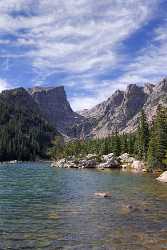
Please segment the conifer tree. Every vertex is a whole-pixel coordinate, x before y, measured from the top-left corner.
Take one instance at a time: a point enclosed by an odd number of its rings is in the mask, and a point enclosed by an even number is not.
[[[147,121],[146,116],[143,110],[141,112],[141,116],[140,116],[138,128],[137,133],[136,148],[137,154],[140,160],[141,159],[146,160],[147,156],[148,145],[149,141],[149,127]]]
[[[128,153],[128,139],[127,134],[123,134],[121,137],[121,152],[124,153]]]
[[[135,135],[131,134],[128,136],[128,153],[133,155],[135,151],[135,143],[136,139]]]
[[[113,152],[115,156],[119,156],[121,153],[121,143],[119,135],[117,129],[112,139],[112,146]]]
[[[153,129],[152,127],[151,139],[149,143],[149,147],[148,154],[147,159],[148,157],[148,163],[149,167],[154,168],[154,167],[159,168],[160,168],[164,167],[167,148],[167,110],[159,106],[157,111],[157,115],[154,122]]]
[[[159,164],[157,154],[156,145],[156,141],[155,128],[152,128],[152,131],[149,143],[147,155],[147,159],[148,167],[151,169],[157,168]]]

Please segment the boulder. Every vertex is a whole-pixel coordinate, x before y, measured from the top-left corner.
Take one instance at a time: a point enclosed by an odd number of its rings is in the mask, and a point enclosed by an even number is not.
[[[61,159],[57,161],[52,163],[51,165],[52,167],[56,167],[63,168],[66,162],[66,161],[65,157],[64,159]]]
[[[145,170],[145,166],[144,162],[137,160],[133,161],[133,162],[131,166],[131,168],[135,170],[136,171],[143,171],[144,168]]]
[[[96,168],[97,163],[96,160],[92,159],[93,160],[83,160],[79,161],[79,167],[84,168]]]
[[[112,196],[113,195],[109,192],[96,192],[95,195],[100,197],[107,198]]]
[[[107,155],[103,155],[102,158],[104,161],[107,161],[111,159],[115,159],[114,153],[111,153]]]
[[[102,169],[100,168],[112,168],[119,167],[119,162],[117,160],[113,159],[110,159],[107,161],[99,164],[98,167],[98,168]]]
[[[112,168],[119,167],[120,165],[118,161],[114,155],[115,154],[111,153],[107,155],[103,155],[102,158],[103,162],[98,165],[98,168],[102,169],[103,168]]]
[[[165,182],[167,183],[167,171],[163,172],[158,178],[156,178],[158,181]]]
[[[127,214],[135,212],[140,212],[140,209],[137,207],[130,204],[126,205],[123,205],[121,209],[121,213],[123,214]]]
[[[64,165],[65,168],[78,168],[78,165],[76,161],[67,161]]]
[[[120,155],[118,158],[121,162],[122,163],[132,164],[134,160],[135,161],[136,160],[127,153],[123,153],[125,154]]]

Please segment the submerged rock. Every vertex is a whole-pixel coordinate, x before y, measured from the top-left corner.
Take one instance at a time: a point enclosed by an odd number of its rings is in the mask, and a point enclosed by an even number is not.
[[[96,191],[95,196],[97,196],[105,198],[111,197],[113,195],[109,192],[97,192]]]
[[[121,212],[120,210],[121,214],[127,215],[126,214],[128,215],[130,213],[141,212],[139,208],[131,204],[127,204],[129,205],[123,205],[121,208]]]
[[[167,171],[163,172],[158,178],[156,178],[158,181],[165,182],[167,183]]]

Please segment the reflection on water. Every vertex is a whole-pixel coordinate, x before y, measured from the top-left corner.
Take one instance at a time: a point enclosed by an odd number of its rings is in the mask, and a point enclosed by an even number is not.
[[[145,249],[158,250],[167,249],[167,184],[163,184],[156,181],[153,176],[145,174],[140,175],[116,171],[109,171],[73,170],[51,168],[45,164],[30,163],[10,166],[1,165],[0,172],[0,249],[44,249],[48,250],[57,249],[73,249],[122,250],[126,249],[131,250]],[[112,197],[107,199],[97,197],[93,194],[99,191],[107,191],[112,192]]]

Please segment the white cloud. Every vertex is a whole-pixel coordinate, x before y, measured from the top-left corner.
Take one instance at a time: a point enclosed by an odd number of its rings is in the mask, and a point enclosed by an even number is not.
[[[0,92],[4,91],[3,90],[11,88],[11,85],[4,79],[0,79]]]
[[[132,58],[130,63],[127,62],[128,55],[122,53],[121,49],[125,40],[131,36],[134,32],[143,27],[153,17],[155,17],[156,9],[161,0],[125,0],[106,0],[102,1],[88,0],[42,0],[38,1],[34,0],[0,0],[0,34],[14,34],[17,40],[11,41],[11,45],[21,49],[26,46],[26,51],[20,53],[8,51],[1,55],[0,57],[17,58],[21,58],[25,57],[31,64],[34,70],[37,75],[35,81],[40,80],[40,84],[54,74],[65,73],[66,77],[60,83],[72,88],[78,93],[78,96],[71,96],[70,100],[74,109],[78,109],[90,107],[102,101],[118,88],[124,89],[128,83],[135,82],[145,82],[149,80],[156,80],[161,77],[166,72],[167,58],[167,25],[165,24],[160,28],[156,29],[154,36],[154,40],[134,58]],[[100,76],[106,73],[110,73],[119,68],[124,71],[124,74],[114,81],[100,81]],[[5,42],[1,39],[0,44],[5,44]],[[7,40],[6,45],[10,45]],[[89,93],[84,95],[85,91]],[[20,32],[23,28],[24,32]]]
[[[156,5],[156,0],[149,1],[141,0],[135,2],[130,0],[125,1],[121,0],[114,1],[110,0],[101,1],[87,0],[80,0],[76,1],[72,0],[42,0],[38,1],[28,0],[9,0],[7,4],[5,0],[1,0],[0,7],[0,33],[14,33],[18,35],[17,46],[30,46],[29,53],[24,54],[32,59],[32,64],[35,68],[39,69],[42,74],[48,74],[48,72],[55,70],[67,71],[71,74],[76,74],[95,70],[97,75],[106,71],[109,67],[112,68],[123,59],[118,49],[122,41],[149,20]],[[12,13],[21,11],[28,13],[25,17],[22,14],[13,17]],[[18,33],[20,29],[25,29],[27,33]]]
[[[76,111],[82,110],[84,109],[88,109],[96,105],[97,103],[97,102],[96,98],[92,97],[81,96],[79,97],[74,97],[70,99],[70,103],[72,108]]]
[[[153,41],[151,41],[149,45],[140,52],[138,56],[134,59],[132,63],[131,63],[125,67],[125,74],[118,79],[118,81],[122,81],[131,82],[141,83],[141,84],[148,81],[155,81],[155,82],[161,79],[162,78],[167,76],[167,72],[166,68],[167,62],[167,32],[166,34],[167,28],[167,19],[160,28],[156,28],[154,31],[154,36]]]

